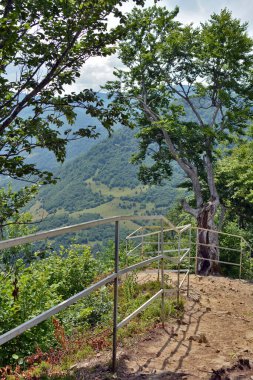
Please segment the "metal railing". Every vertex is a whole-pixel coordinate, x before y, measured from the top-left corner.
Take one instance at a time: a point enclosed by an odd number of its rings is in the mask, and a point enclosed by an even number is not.
[[[113,283],[114,287],[113,296],[113,333],[112,366],[114,372],[116,368],[117,340],[117,331],[124,326],[133,318],[146,308],[155,300],[161,296],[161,316],[162,322],[164,325],[165,311],[164,304],[166,292],[164,274],[166,270],[166,263],[173,265],[173,269],[168,270],[177,273],[177,300],[179,303],[180,295],[180,290],[187,278],[187,295],[189,295],[189,277],[191,266],[191,260],[195,258],[195,263],[200,259],[197,255],[198,246],[204,244],[198,242],[198,234],[199,228],[188,225],[176,227],[168,220],[163,216],[159,215],[151,216],[135,216],[117,216],[93,221],[33,234],[4,241],[0,241],[0,250],[24,244],[35,242],[62,235],[66,233],[71,233],[106,224],[114,223],[115,229],[115,233],[114,272],[64,301],[22,324],[16,327],[0,336],[0,345],[5,343],[20,335],[24,332],[63,310],[105,285]],[[119,277],[134,270],[142,268],[156,262],[158,263],[158,274],[161,285],[161,289],[148,300],[120,322],[118,322],[118,299]],[[120,222],[131,221],[139,221],[137,220],[152,221],[156,221],[160,222],[160,226],[142,226],[137,229],[126,237],[127,251],[128,257],[134,254],[138,254],[142,257],[142,261],[124,268],[120,268],[119,257],[119,236]],[[252,253],[252,249],[242,236],[236,235],[228,234],[217,231],[211,231],[222,235],[226,235],[240,239],[240,249],[219,246],[218,249],[229,249],[234,252],[240,252],[240,258],[239,263],[222,261],[218,260],[217,262],[232,265],[239,266],[240,278],[243,267],[244,246]],[[169,247],[170,241],[164,239],[165,235],[170,233],[175,235],[175,240],[173,248]],[[140,243],[133,247],[128,247],[129,241],[135,241],[141,239]],[[194,243],[196,246],[196,256],[191,256],[191,250]],[[148,252],[145,251],[145,246],[154,246],[155,250]],[[192,229],[196,231],[196,239],[192,242]],[[145,255],[151,255],[153,256],[143,259]],[[184,274],[182,280],[180,277],[182,273]],[[182,268],[182,263],[187,268]],[[150,229],[154,231],[146,232]],[[188,237],[184,235],[188,233]],[[187,243],[187,247],[183,246]]]
[[[126,237],[126,246],[127,256],[131,256],[140,252],[143,258],[144,253],[146,254],[150,254],[162,252],[163,256],[163,260],[170,262],[177,266],[176,273],[177,271],[177,302],[179,302],[180,296],[180,291],[187,277],[187,297],[189,294],[189,283],[191,252],[191,225],[189,224],[187,225],[164,229],[161,231],[158,226],[148,226],[140,227]],[[177,236],[177,247],[173,249],[164,249],[164,248],[168,242],[164,241],[164,234],[171,231],[176,232]],[[181,244],[181,240],[182,234],[187,231],[189,231],[189,236],[187,240],[188,244],[188,248],[182,248]],[[157,251],[146,252],[145,251],[145,245],[157,246]],[[134,240],[141,239],[140,243],[128,249],[129,245],[128,242]],[[181,263],[187,259],[188,265],[188,269],[181,269]],[[145,238],[157,238],[156,241],[145,240]],[[184,273],[184,278],[180,281],[180,273]],[[157,229],[156,231],[148,232],[145,231],[149,229]],[[158,280],[160,272],[159,263],[158,263]],[[164,272],[164,262],[162,270],[161,268],[161,273]],[[178,254],[175,256],[170,254],[174,253]]]
[[[195,259],[195,274],[197,274],[197,268],[199,260],[205,260],[211,262],[215,262],[221,264],[233,266],[239,268],[239,279],[241,279],[243,269],[246,269],[243,264],[243,258],[249,258],[253,252],[253,248],[250,245],[245,239],[245,238],[240,235],[232,234],[214,230],[204,228],[196,227],[191,228],[196,231],[196,239],[192,243],[195,247],[195,257],[193,256],[189,257],[192,259]],[[232,248],[227,246],[211,244],[199,243],[199,231],[205,231],[217,234],[219,238],[225,237],[237,239],[239,247],[237,248]],[[211,247],[216,249],[218,253],[218,259],[204,258],[198,256],[198,248],[201,246]],[[225,251],[231,252],[238,253],[238,261],[236,262],[230,261],[220,260],[220,252]],[[250,271],[252,267],[252,259],[250,262]]]
[[[114,267],[114,272],[96,283],[90,286],[66,300],[53,307],[24,323],[16,327],[0,336],[0,345],[5,343],[20,335],[29,329],[48,319],[52,316],[72,305],[82,298],[86,297],[92,292],[105,285],[113,282],[114,286],[113,296],[114,300],[113,311],[113,336],[112,369],[116,371],[117,337],[117,331],[143,310],[149,306],[152,302],[161,296],[161,318],[164,325],[164,300],[165,294],[164,271],[164,260],[168,259],[167,254],[163,252],[164,246],[163,238],[165,229],[164,224],[168,225],[170,230],[181,236],[181,228],[174,227],[172,223],[164,217],[160,215],[154,216],[117,216],[60,228],[44,232],[39,232],[29,235],[0,242],[0,250],[13,247],[19,245],[35,242],[69,233],[75,232],[93,227],[110,223],[114,223],[115,227],[115,238]],[[118,296],[119,278],[126,273],[146,266],[155,262],[159,262],[161,269],[161,289],[142,305],[120,322],[118,324]],[[130,266],[120,269],[119,262],[119,229],[121,220],[124,222],[129,220],[134,221],[140,220],[151,221],[160,221],[159,231],[154,232],[159,235],[159,245],[154,257],[149,258]],[[181,261],[185,259],[185,252],[182,258],[180,255],[180,244],[178,250],[178,266],[179,270]],[[127,237],[129,238],[134,235],[136,231]],[[179,289],[178,291],[178,301],[179,299]],[[189,269],[187,273],[189,278]],[[142,227],[137,230],[141,231]]]

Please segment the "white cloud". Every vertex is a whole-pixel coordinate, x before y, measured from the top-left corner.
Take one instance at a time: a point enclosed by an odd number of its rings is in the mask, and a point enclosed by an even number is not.
[[[250,34],[253,35],[253,1],[251,0],[226,0],[215,1],[211,0],[161,0],[158,5],[167,6],[170,10],[174,9],[177,4],[180,9],[177,19],[184,24],[188,24],[192,22],[195,24],[206,21],[213,12],[219,13],[221,9],[226,7],[232,11],[233,16],[238,18],[245,22],[249,22],[249,26],[248,29]],[[81,76],[77,82],[73,85],[68,87],[66,91],[79,91],[85,88],[92,88],[95,90],[99,90],[100,86],[104,84],[107,80],[111,80],[114,78],[113,73],[113,68],[121,66],[120,62],[115,55],[114,56],[106,57],[91,58],[84,66],[81,72]],[[122,9],[124,13],[130,12],[134,5],[133,0],[123,5]],[[111,17],[109,20],[109,26],[112,27],[115,25],[115,20]],[[154,4],[153,0],[146,0],[146,6],[150,6]]]
[[[122,64],[116,55],[105,57],[98,57],[90,58],[86,63],[82,69],[80,78],[76,82],[74,85],[68,86],[66,88],[66,92],[77,91],[81,91],[86,88],[91,88],[96,91],[100,90],[100,86],[104,85],[108,80],[114,79],[113,72],[115,67],[119,68]]]

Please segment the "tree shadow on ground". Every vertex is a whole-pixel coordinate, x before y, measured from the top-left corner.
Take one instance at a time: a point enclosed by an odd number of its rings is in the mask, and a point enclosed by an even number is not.
[[[178,321],[176,328],[172,327],[171,330],[165,329],[165,331],[168,336],[167,340],[161,346],[155,355],[152,356],[143,364],[139,368],[135,373],[130,372],[126,362],[128,358],[126,355],[122,355],[118,362],[118,368],[117,377],[113,375],[107,363],[102,363],[95,365],[90,364],[90,366],[85,368],[79,368],[75,374],[75,378],[79,380],[89,379],[90,380],[110,380],[114,379],[127,380],[143,380],[147,379],[154,380],[182,380],[187,379],[190,374],[182,371],[184,361],[190,354],[192,346],[192,340],[185,339],[193,320],[195,320],[195,326],[193,334],[198,334],[201,320],[207,311],[205,310],[199,310],[198,301],[194,301],[185,314],[188,318],[187,323],[185,323],[183,334],[178,340],[175,348],[163,360],[161,368],[157,368],[156,374],[151,372],[153,372],[151,368],[149,368],[153,360],[163,355],[169,345],[176,336],[178,336],[178,331],[180,330],[182,321]],[[167,370],[170,362],[181,347],[184,347],[184,352],[177,360],[176,368],[173,368],[173,371]]]
[[[164,371],[161,373],[152,373],[154,374],[146,373],[136,373],[134,374],[129,372],[125,365],[125,360],[123,356],[118,363],[118,369],[117,376],[113,374],[110,370],[109,366],[105,364],[100,364],[93,367],[85,368],[81,368],[76,371],[74,378],[78,380],[111,380],[115,379],[122,380],[180,380],[186,380],[188,375],[189,374],[169,371]]]
[[[170,362],[177,353],[182,346],[184,349],[184,353],[178,359],[176,367],[174,370],[177,375],[178,371],[182,369],[184,361],[189,355],[191,351],[192,347],[192,340],[185,339],[189,330],[193,320],[195,320],[196,325],[192,335],[197,335],[199,331],[199,328],[201,320],[206,313],[206,310],[200,311],[198,307],[196,308],[199,302],[195,301],[187,311],[183,317],[188,317],[187,323],[184,323],[186,328],[184,330],[181,338],[177,342],[176,346],[163,361],[162,366],[159,370],[165,371],[168,366]],[[166,341],[156,354],[155,358],[159,357],[165,352],[167,348],[174,338],[176,336],[178,336],[178,331],[180,330],[182,321],[180,321],[175,329],[172,327],[171,331],[165,329],[166,334],[168,335],[168,339]],[[153,361],[154,357],[150,357],[144,364],[145,365],[141,366],[147,370],[152,361]]]

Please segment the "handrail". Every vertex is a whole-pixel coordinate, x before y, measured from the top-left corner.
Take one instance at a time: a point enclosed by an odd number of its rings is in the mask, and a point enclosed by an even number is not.
[[[143,228],[142,226],[140,227],[131,233],[126,237],[126,239],[130,237]]]
[[[20,334],[33,327],[46,320],[52,316],[56,314],[70,306],[82,298],[88,295],[92,292],[114,280],[117,275],[114,273],[92,285],[87,288],[55,306],[42,313],[28,321],[7,332],[0,336],[0,345],[1,345],[20,335]]]
[[[189,248],[187,249],[186,250],[186,251],[181,257],[179,260],[179,264],[180,263],[185,259],[186,255],[190,253],[190,248]],[[182,249],[181,250],[182,252]]]
[[[214,230],[200,227],[194,226],[192,226],[193,229],[197,229],[206,231],[215,233],[229,236],[234,237],[241,239],[245,239],[243,237],[239,235],[226,233],[218,230]]]
[[[15,238],[3,241],[0,241],[0,250],[12,247],[19,245],[33,242],[62,235],[66,233],[71,233],[85,229],[105,224],[119,221],[136,220],[164,220],[170,225],[172,224],[165,218],[161,215],[148,216],[146,215],[142,216],[138,216],[134,215],[134,216],[128,215],[130,216],[116,216],[108,218],[100,219],[89,222],[86,222],[69,226],[59,228],[47,231],[39,232],[22,237]]]
[[[127,256],[128,256],[143,244],[141,243],[139,243],[139,244],[129,251],[127,252]]]
[[[206,261],[219,263],[224,264],[236,266],[240,267],[241,264],[232,262],[228,262],[220,260],[213,259],[201,257],[198,257],[198,260],[204,260]],[[192,256],[189,258],[193,259],[196,257]]]
[[[128,323],[131,319],[137,315],[143,310],[149,306],[149,304],[159,297],[164,291],[165,290],[161,289],[147,301],[143,304],[137,309],[119,323],[118,323],[117,327],[118,329],[122,327]]]
[[[189,225],[181,226],[177,227],[178,230],[179,228],[181,233],[187,230],[192,227],[191,224],[187,224]]]
[[[66,233],[71,233],[82,230],[110,223],[115,223],[115,263],[116,263],[114,272],[103,279],[85,289],[42,313],[7,332],[0,336],[0,345],[5,343],[18,336],[29,329],[48,319],[52,316],[58,313],[99,288],[109,283],[114,282],[114,289],[117,295],[118,277],[132,270],[140,268],[149,264],[163,259],[163,253],[157,256],[143,261],[123,269],[119,270],[118,266],[119,232],[119,221],[136,220],[159,220],[175,228],[168,220],[161,215],[145,216],[128,215],[126,216],[117,216],[111,217],[59,228],[47,231],[38,232],[33,234],[0,242],[0,250],[12,247],[62,235]],[[158,293],[133,313],[136,313],[134,315],[147,306],[162,293],[163,295],[163,288]],[[115,368],[116,358],[115,354],[116,350],[115,340],[116,333],[114,330],[113,361]],[[114,317],[114,324],[117,328],[116,319]],[[114,310],[118,302],[114,303]]]
[[[170,219],[165,218],[167,217],[162,216],[163,221],[167,224],[173,229],[176,231],[177,231],[177,227],[168,220]]]
[[[253,253],[253,248],[243,236],[242,239],[244,242]]]
[[[253,250],[251,246],[242,235],[232,234],[216,230],[193,226],[194,229],[197,230],[196,238],[195,242],[192,243],[196,245],[195,268],[195,273],[197,273],[197,264],[198,260],[203,260],[211,262],[215,262],[218,263],[231,265],[240,267],[239,268],[239,278],[241,279],[242,270],[243,266],[242,263],[243,259],[248,248],[252,253],[253,251]],[[212,247],[216,248],[218,250],[225,250],[227,251],[240,253],[240,259],[239,257],[240,263],[238,264],[239,263],[228,262],[220,260],[219,258],[214,260],[198,256],[198,246]],[[231,248],[226,246],[222,246],[214,244],[208,244],[199,242],[198,235],[198,230],[203,231],[201,230],[206,231],[214,233],[218,235],[218,236],[223,235],[236,238],[238,239],[238,246],[240,243],[240,248]],[[247,248],[245,250],[242,243],[244,243],[245,244]]]
[[[165,292],[163,274],[164,270],[162,265],[161,276],[161,287],[162,289],[121,322],[117,323],[117,303],[118,281],[119,277],[130,271],[140,268],[157,261],[159,266],[160,261],[168,259],[167,253],[174,251],[179,253],[177,260],[178,267],[176,271],[178,274],[178,287],[177,298],[179,303],[179,290],[187,277],[188,279],[187,296],[189,293],[190,252],[190,248],[181,248],[180,238],[182,233],[189,230],[190,241],[191,243],[191,225],[176,227],[165,217],[161,215],[147,216],[127,215],[125,216],[115,216],[108,218],[95,220],[74,225],[36,233],[4,241],[0,241],[0,250],[13,247],[17,245],[25,244],[74,232],[110,223],[115,223],[115,264],[114,272],[103,279],[85,289],[66,300],[51,308],[28,321],[7,332],[0,336],[0,345],[4,344],[29,329],[35,326],[68,307],[102,286],[114,282],[114,304],[113,357],[113,367],[115,370],[116,362],[116,349],[117,329],[123,326],[132,318],[145,308],[160,295],[162,295],[162,303],[163,305]],[[158,231],[140,235],[137,237],[149,236],[154,234],[158,234],[158,251],[152,252],[158,255],[122,269],[119,269],[119,259],[118,255],[119,245],[119,222],[129,220],[156,220],[162,222]],[[178,249],[166,250],[163,249],[166,244],[163,239],[164,232],[174,230],[179,235],[179,242]],[[234,235],[214,230],[210,230],[197,227],[192,227],[197,229],[208,230],[208,231],[239,238],[246,243],[249,248],[252,249],[248,242],[242,237],[238,235]],[[187,258],[188,253],[189,266],[187,270],[180,269],[180,263]],[[135,233],[144,227],[140,227],[127,237],[132,239]],[[186,273],[182,281],[179,283],[179,273]],[[164,230],[163,223],[167,224],[170,228]],[[211,261],[216,261],[218,260],[205,259]],[[203,261],[204,258],[197,258]],[[240,264],[231,263],[238,266]],[[161,241],[159,238],[161,234]],[[218,261],[222,263],[226,262]]]
[[[164,255],[159,254],[161,255],[156,256],[133,265],[125,268],[121,270],[118,271],[118,274],[119,276],[134,270],[145,266],[149,264],[159,260],[165,257],[164,256]]]
[[[153,232],[149,232],[142,234],[135,235],[133,234],[139,230],[139,229],[135,231],[134,232],[127,236],[126,237],[127,240],[132,239],[144,237],[150,236],[157,235],[161,233],[161,231],[159,230]],[[173,229],[169,228],[171,229],[164,229],[164,231],[162,232],[176,231],[177,233],[182,232],[180,230],[176,229],[177,230]]]
[[[227,247],[219,246],[214,244],[210,244],[200,243],[198,241],[197,245],[202,246],[211,247],[219,249],[222,249],[235,252],[239,252],[242,250],[240,249],[231,248]],[[193,244],[196,244],[194,241]]]

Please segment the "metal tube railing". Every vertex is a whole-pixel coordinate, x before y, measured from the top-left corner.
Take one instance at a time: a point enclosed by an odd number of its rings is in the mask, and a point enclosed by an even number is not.
[[[20,335],[27,330],[50,318],[52,316],[56,314],[70,306],[75,303],[79,300],[87,296],[94,291],[107,284],[111,282],[115,279],[117,275],[113,273],[95,284],[90,286],[82,291],[73,296],[57,305],[51,308],[35,317],[30,320],[7,332],[0,336],[0,345],[1,345],[7,342]]]
[[[241,238],[239,239],[243,238],[239,235],[227,233],[221,231],[210,229],[208,229],[200,227],[192,226],[193,229],[198,229],[210,232],[219,234],[228,236],[232,237]]]
[[[164,291],[165,287],[164,278],[164,240],[163,242],[164,236],[164,222],[165,221],[161,220],[161,238],[160,245],[162,258],[161,261],[161,285],[163,290],[162,297],[161,307],[162,315],[162,324],[164,328],[165,318],[165,298]]]
[[[169,270],[177,273],[177,300],[179,303],[180,290],[186,278],[188,278],[187,287],[187,295],[189,295],[189,284],[190,260],[195,257],[195,265],[197,265],[197,260],[205,260],[217,262],[217,260],[202,258],[197,256],[198,241],[198,232],[200,229],[240,238],[241,242],[240,251],[235,249],[225,248],[231,251],[237,251],[241,252],[241,259],[243,254],[242,244],[245,244],[252,250],[249,244],[240,236],[202,228],[196,227],[197,232],[196,247],[196,256],[192,257],[190,253],[191,241],[191,225],[176,227],[172,224],[164,217],[160,215],[150,216],[132,216],[118,216],[87,222],[43,232],[40,232],[23,237],[16,238],[5,241],[0,241],[0,250],[12,247],[62,235],[66,233],[71,233],[105,224],[111,223],[115,223],[115,265],[113,273],[75,295],[24,323],[0,336],[0,345],[5,343],[63,310],[84,297],[88,296],[92,292],[105,285],[114,282],[114,288],[113,328],[113,369],[116,370],[117,338],[117,330],[147,307],[147,306],[161,295],[162,299],[161,309],[162,313],[162,321],[164,324],[164,306],[165,286],[164,277],[165,269],[164,264],[165,260],[172,260],[176,259],[177,270]],[[117,322],[118,310],[118,278],[126,273],[148,265],[156,261],[161,263],[161,289],[146,302],[119,323]],[[134,235],[145,228],[143,227],[139,228],[131,234],[127,236],[127,240],[141,237],[142,241],[138,246],[139,248],[141,244],[143,254],[144,237],[158,235],[158,251],[154,252],[158,255],[122,269],[119,268],[119,225],[120,221],[134,220],[160,221],[161,225],[157,231],[143,234]],[[178,239],[178,248],[169,250],[163,249],[168,242],[164,242],[164,233],[171,231],[176,232]],[[189,248],[182,248],[181,243],[181,234],[189,230]],[[223,261],[218,260],[221,263],[231,265],[240,266],[240,274],[241,276],[242,261],[240,258],[240,264]],[[181,269],[180,264],[188,258],[188,269]],[[166,254],[175,252],[178,252],[177,257],[170,257]],[[181,283],[180,280],[180,273],[185,273]],[[164,228],[164,224],[169,225],[169,229]],[[201,245],[214,246],[210,245],[201,243]],[[217,247],[221,249],[226,247]],[[183,256],[180,252],[184,252]]]
[[[208,261],[213,262],[224,264],[236,266],[240,267],[240,264],[231,262],[228,262],[220,260],[211,259],[202,257],[198,257],[198,260],[204,260]],[[195,257],[191,256],[192,259],[195,259]]]
[[[140,243],[132,249],[129,251],[127,253],[128,256],[138,248],[141,246],[142,246],[142,242]]]
[[[198,242],[198,246],[204,246],[212,248],[222,249],[235,252],[241,252],[241,249],[230,248],[228,247],[218,246],[213,244],[199,243]]]
[[[186,278],[189,274],[189,269],[188,269],[185,274],[179,285],[179,288],[180,290]]]
[[[100,219],[89,222],[86,222],[70,226],[54,229],[49,231],[45,231],[39,232],[22,237],[15,238],[4,241],[0,241],[0,250],[12,247],[23,244],[30,243],[62,235],[66,233],[71,233],[98,226],[105,224],[112,223],[119,221],[149,220],[159,220],[163,219],[166,223],[168,220],[161,215],[147,216],[137,216],[116,216],[108,218]]]
[[[125,325],[132,319],[136,316],[142,311],[145,309],[155,300],[161,295],[163,295],[164,292],[163,289],[161,289],[147,301],[143,304],[137,309],[124,319],[119,323],[118,323],[117,327],[118,329],[124,326]]]
[[[116,365],[117,347],[117,329],[118,307],[118,282],[119,278],[118,274],[119,268],[119,221],[115,221],[115,256],[114,267],[114,271],[116,275],[114,281],[114,297],[113,318],[113,343],[112,364],[112,368],[115,373],[116,369]]]
[[[119,221],[136,220],[160,220],[162,224],[167,223],[174,231],[175,228],[167,219],[160,215],[155,216],[117,216],[74,225],[37,233],[0,242],[0,250],[13,247],[18,245],[30,243],[62,235],[66,233],[71,233],[105,224],[111,223],[115,223],[115,261],[114,272],[105,278],[92,285],[75,295],[35,317],[0,336],[0,345],[1,345],[11,340],[31,328],[44,321],[75,303],[82,298],[87,296],[92,292],[105,285],[112,282],[114,283],[114,296],[113,319],[113,344],[112,365],[114,372],[116,369],[117,343],[117,330],[125,324],[132,318],[139,313],[159,296],[162,295],[162,310],[164,307],[164,274],[162,270],[162,289],[126,318],[118,324],[117,320],[118,314],[118,281],[120,276],[128,272],[145,266],[153,262],[163,260],[164,256],[163,253],[155,257],[145,260],[141,262],[120,270],[119,267]],[[162,317],[164,322],[164,312],[162,312]],[[163,235],[163,228],[159,232]],[[163,248],[163,242],[161,245],[161,252]]]
[[[195,274],[197,274],[198,270],[197,266],[198,260],[205,260],[210,262],[214,262],[222,264],[230,265],[239,267],[239,279],[241,279],[243,266],[243,259],[244,253],[243,244],[245,244],[252,252],[252,248],[250,245],[245,239],[245,238],[239,235],[233,234],[228,233],[215,230],[208,229],[200,227],[192,227],[197,230],[196,231],[196,242],[192,243],[196,245],[195,264]],[[215,233],[219,235],[226,236],[239,239],[238,240],[239,245],[240,243],[240,248],[232,248],[218,245],[202,243],[199,242],[199,230],[207,231],[210,232]],[[240,255],[239,259],[239,263],[237,262],[230,262],[222,260],[221,261],[219,256],[218,255],[218,259],[211,259],[200,257],[198,255],[198,247],[200,246],[204,246],[208,247],[215,248],[220,252],[220,250],[224,250],[232,252],[236,252]]]
[[[150,264],[156,261],[158,261],[163,258],[163,254],[156,256],[149,259],[145,260],[141,262],[128,267],[118,271],[118,273],[120,276],[131,271],[135,270]]]

